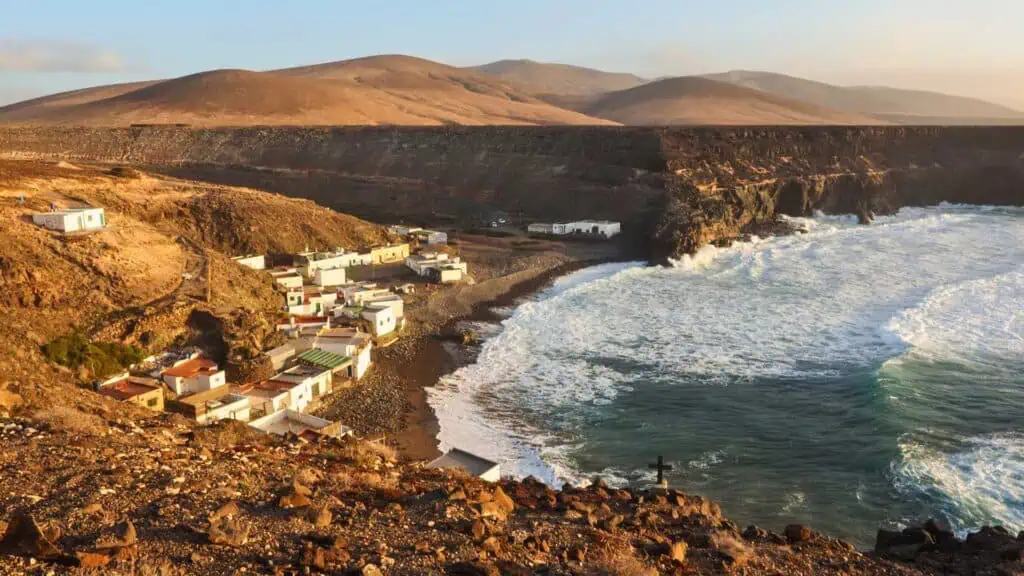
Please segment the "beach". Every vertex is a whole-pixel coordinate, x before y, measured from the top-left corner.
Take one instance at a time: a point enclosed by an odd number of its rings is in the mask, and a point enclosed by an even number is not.
[[[557,278],[583,268],[625,258],[625,253],[615,244],[512,240],[505,238],[472,237],[460,243],[460,252],[473,268],[475,281],[416,294],[407,304],[406,314],[408,325],[401,339],[391,346],[374,350],[374,366],[364,379],[352,387],[330,395],[316,414],[344,422],[362,436],[384,440],[397,449],[402,458],[411,461],[432,459],[439,455],[437,436],[439,429],[437,418],[427,400],[427,388],[434,387],[441,378],[475,358],[475,346],[457,344],[457,324],[468,321],[497,322],[500,318],[492,312],[492,308],[509,306],[541,290]]]

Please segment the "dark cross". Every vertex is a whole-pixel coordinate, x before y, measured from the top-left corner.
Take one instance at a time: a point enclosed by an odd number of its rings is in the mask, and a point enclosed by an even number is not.
[[[673,470],[673,465],[664,464],[663,457],[659,455],[656,464],[649,464],[649,468],[657,470],[657,484],[661,486],[664,482],[664,472]]]

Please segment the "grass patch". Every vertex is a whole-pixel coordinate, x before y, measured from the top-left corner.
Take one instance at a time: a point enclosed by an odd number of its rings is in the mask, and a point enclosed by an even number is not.
[[[142,350],[133,346],[110,342],[93,342],[82,332],[76,331],[60,337],[43,346],[43,353],[49,361],[76,370],[84,365],[93,377],[102,378],[113,375],[142,360],[145,356]]]

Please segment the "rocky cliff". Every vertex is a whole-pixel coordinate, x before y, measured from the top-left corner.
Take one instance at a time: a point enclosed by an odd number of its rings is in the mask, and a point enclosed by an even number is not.
[[[774,222],[779,214],[800,215],[819,210],[829,213],[885,214],[906,205],[927,205],[943,201],[994,204],[1024,204],[1024,127],[833,127],[696,128],[490,127],[428,128],[255,128],[193,129],[185,127],[147,127],[116,129],[40,128],[0,130],[0,154],[7,157],[54,158],[138,165],[175,175],[277,191],[378,220],[400,219],[468,225],[501,210],[524,220],[615,218],[651,237],[655,258],[693,251],[706,243],[726,240]]]

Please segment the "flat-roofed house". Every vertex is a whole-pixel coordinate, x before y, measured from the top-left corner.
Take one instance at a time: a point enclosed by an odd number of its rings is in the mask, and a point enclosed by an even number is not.
[[[225,372],[219,369],[216,363],[205,358],[194,358],[162,371],[161,378],[174,393],[179,396],[205,391],[224,386],[226,382]]]
[[[278,374],[267,380],[266,384],[288,392],[288,407],[303,413],[312,402],[329,393],[333,390],[333,372],[329,369],[313,365],[300,363]]]
[[[225,419],[231,419],[247,422],[250,418],[250,397],[232,391],[228,385],[215,388],[182,396],[172,400],[168,399],[165,404],[167,411],[179,413],[201,424],[206,424]]]
[[[315,335],[301,336],[307,349],[321,349],[338,355],[351,357],[354,361],[351,377],[355,379],[361,379],[368,370],[371,364],[372,335],[362,332],[353,328],[331,328],[318,331]]]
[[[164,409],[164,388],[158,380],[141,377],[128,376],[105,384],[99,389],[99,393],[121,402],[130,403],[161,413]]]
[[[410,255],[409,244],[403,243],[371,248],[370,253],[372,264],[384,264],[401,262]]]
[[[317,286],[324,287],[340,286],[346,283],[346,268],[342,267],[328,269],[318,268],[314,274],[314,282]]]
[[[388,335],[395,331],[397,323],[393,310],[390,306],[383,304],[379,305],[371,304],[367,304],[362,310],[360,314],[363,319],[367,321],[370,325],[371,334],[378,337]]]
[[[352,429],[344,426],[339,422],[333,422],[307,414],[288,409],[283,409],[250,422],[249,425],[266,433],[284,436],[292,434],[302,437],[319,436],[342,437],[353,433]]]
[[[268,385],[265,381],[241,386],[235,389],[236,393],[249,397],[250,415],[255,418],[287,408],[289,404],[289,390],[273,385]]]
[[[465,471],[488,482],[497,482],[501,479],[499,463],[487,459],[457,448],[453,448],[438,458],[427,464],[427,468],[457,469]]]

